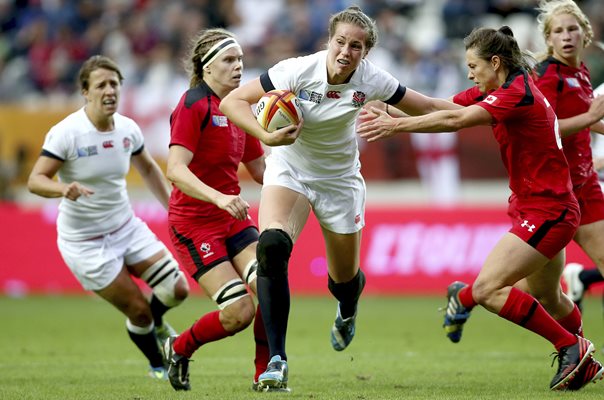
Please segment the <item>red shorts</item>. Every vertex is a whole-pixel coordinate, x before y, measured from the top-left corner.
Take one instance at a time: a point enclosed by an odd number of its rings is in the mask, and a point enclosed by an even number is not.
[[[183,268],[196,280],[215,266],[225,261],[229,261],[250,244],[258,241],[259,234],[255,223],[250,217],[243,221],[236,220],[230,216],[213,219],[208,218],[185,221],[179,221],[169,220],[170,237],[176,251],[176,257]]]
[[[581,214],[581,218],[580,225],[586,225],[597,221],[604,220],[604,195],[601,187],[599,183],[597,174],[594,173],[581,187],[573,189],[579,203]]]
[[[564,249],[573,238],[579,225],[580,217],[578,203],[572,198],[558,202],[546,201],[524,201],[512,196],[508,213],[512,218],[512,227],[509,232],[514,234],[530,245],[551,260],[563,249]]]

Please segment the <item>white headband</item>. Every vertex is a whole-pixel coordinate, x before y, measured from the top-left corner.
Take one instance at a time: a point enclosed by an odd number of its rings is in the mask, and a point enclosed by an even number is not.
[[[202,57],[201,61],[202,67],[206,66],[213,62],[217,57],[227,50],[233,47],[240,46],[235,39],[230,37],[222,40],[217,43]]]

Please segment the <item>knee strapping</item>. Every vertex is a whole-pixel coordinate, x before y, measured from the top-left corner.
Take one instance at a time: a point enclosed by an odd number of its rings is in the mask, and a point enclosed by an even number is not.
[[[140,335],[144,335],[149,333],[153,331],[154,327],[155,327],[153,322],[152,322],[147,326],[142,327],[135,325],[128,319],[126,319],[126,326],[128,331],[135,334]]]
[[[278,277],[287,276],[288,264],[293,247],[293,242],[289,235],[284,231],[280,229],[267,229],[260,235],[257,250],[258,270],[257,272],[258,276],[273,277]]]
[[[175,286],[180,279],[185,279],[183,273],[179,268],[178,264],[171,255],[168,254],[148,268],[140,277],[152,288],[155,295],[163,304],[169,307],[174,307],[181,303],[184,300],[175,298]]]
[[[241,279],[234,279],[227,282],[211,297],[216,302],[218,306],[221,310],[234,303],[244,297],[249,295],[245,286]]]
[[[249,285],[257,278],[258,261],[254,259],[249,262],[246,266],[243,273],[243,277],[247,285]]]

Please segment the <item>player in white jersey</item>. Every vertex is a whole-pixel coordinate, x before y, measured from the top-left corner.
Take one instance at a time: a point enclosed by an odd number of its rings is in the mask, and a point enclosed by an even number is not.
[[[372,100],[381,100],[413,115],[435,111],[440,108],[458,108],[445,100],[431,99],[404,87],[387,72],[364,58],[377,41],[377,30],[374,22],[357,7],[350,7],[330,17],[328,49],[308,56],[281,61],[260,77],[234,90],[222,100],[220,108],[231,121],[272,148],[268,157],[259,211],[260,236],[257,251],[258,266],[257,277],[258,297],[266,328],[271,356],[266,372],[259,376],[259,385],[268,389],[287,386],[288,374],[285,349],[285,340],[290,302],[287,269],[293,246],[307,220],[311,208],[320,223],[326,247],[328,267],[328,288],[338,301],[336,317],[331,333],[331,346],[338,351],[344,350],[354,337],[358,300],[365,284],[365,278],[359,266],[361,230],[364,226],[365,184],[360,172],[359,152],[356,139],[355,122],[363,105]],[[250,108],[266,92],[273,89],[286,89],[295,93],[300,100],[304,118],[299,125],[286,127],[269,134],[257,122]]]
[[[126,189],[126,176],[132,163],[158,200],[167,208],[170,190],[160,168],[145,149],[141,130],[134,121],[116,112],[123,78],[118,66],[107,57],[93,56],[84,63],[79,74],[79,82],[86,105],[65,118],[48,132],[41,153],[29,177],[28,186],[30,191],[44,197],[62,197],[57,220],[58,247],[65,262],[85,289],[93,291],[127,316],[126,327],[131,339],[147,358],[150,364],[150,375],[155,378],[168,379],[159,342],[175,332],[161,317],[168,309],[181,303],[188,295],[188,283],[171,254],[144,222],[134,215]],[[131,276],[143,279],[153,290],[151,298],[147,300]],[[53,179],[57,174],[59,181]]]

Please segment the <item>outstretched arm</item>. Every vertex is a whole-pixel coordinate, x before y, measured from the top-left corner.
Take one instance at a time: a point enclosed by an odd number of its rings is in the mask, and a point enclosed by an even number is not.
[[[444,110],[457,110],[463,108],[463,107],[446,99],[429,97],[422,94],[409,88],[407,88],[404,96],[394,107],[411,116],[423,115],[437,111]],[[396,114],[390,114],[394,116]]]
[[[373,108],[371,111],[377,114],[377,118],[373,120],[361,123],[357,131],[361,137],[368,139],[368,141],[373,141],[390,137],[398,133],[403,132],[431,133],[456,131],[468,127],[480,125],[490,125],[492,121],[491,114],[479,106],[474,105],[467,107],[463,107],[457,110],[443,110],[420,116],[410,117],[393,118],[384,112]]]
[[[422,115],[441,110],[455,110],[463,107],[452,102],[453,96],[449,99],[432,98],[424,95],[411,89],[407,88],[405,95],[396,105],[390,105],[381,101],[372,101],[366,104],[361,111],[359,118],[360,123],[377,118],[377,115],[370,110],[373,108],[383,111],[392,117],[402,117]]]

